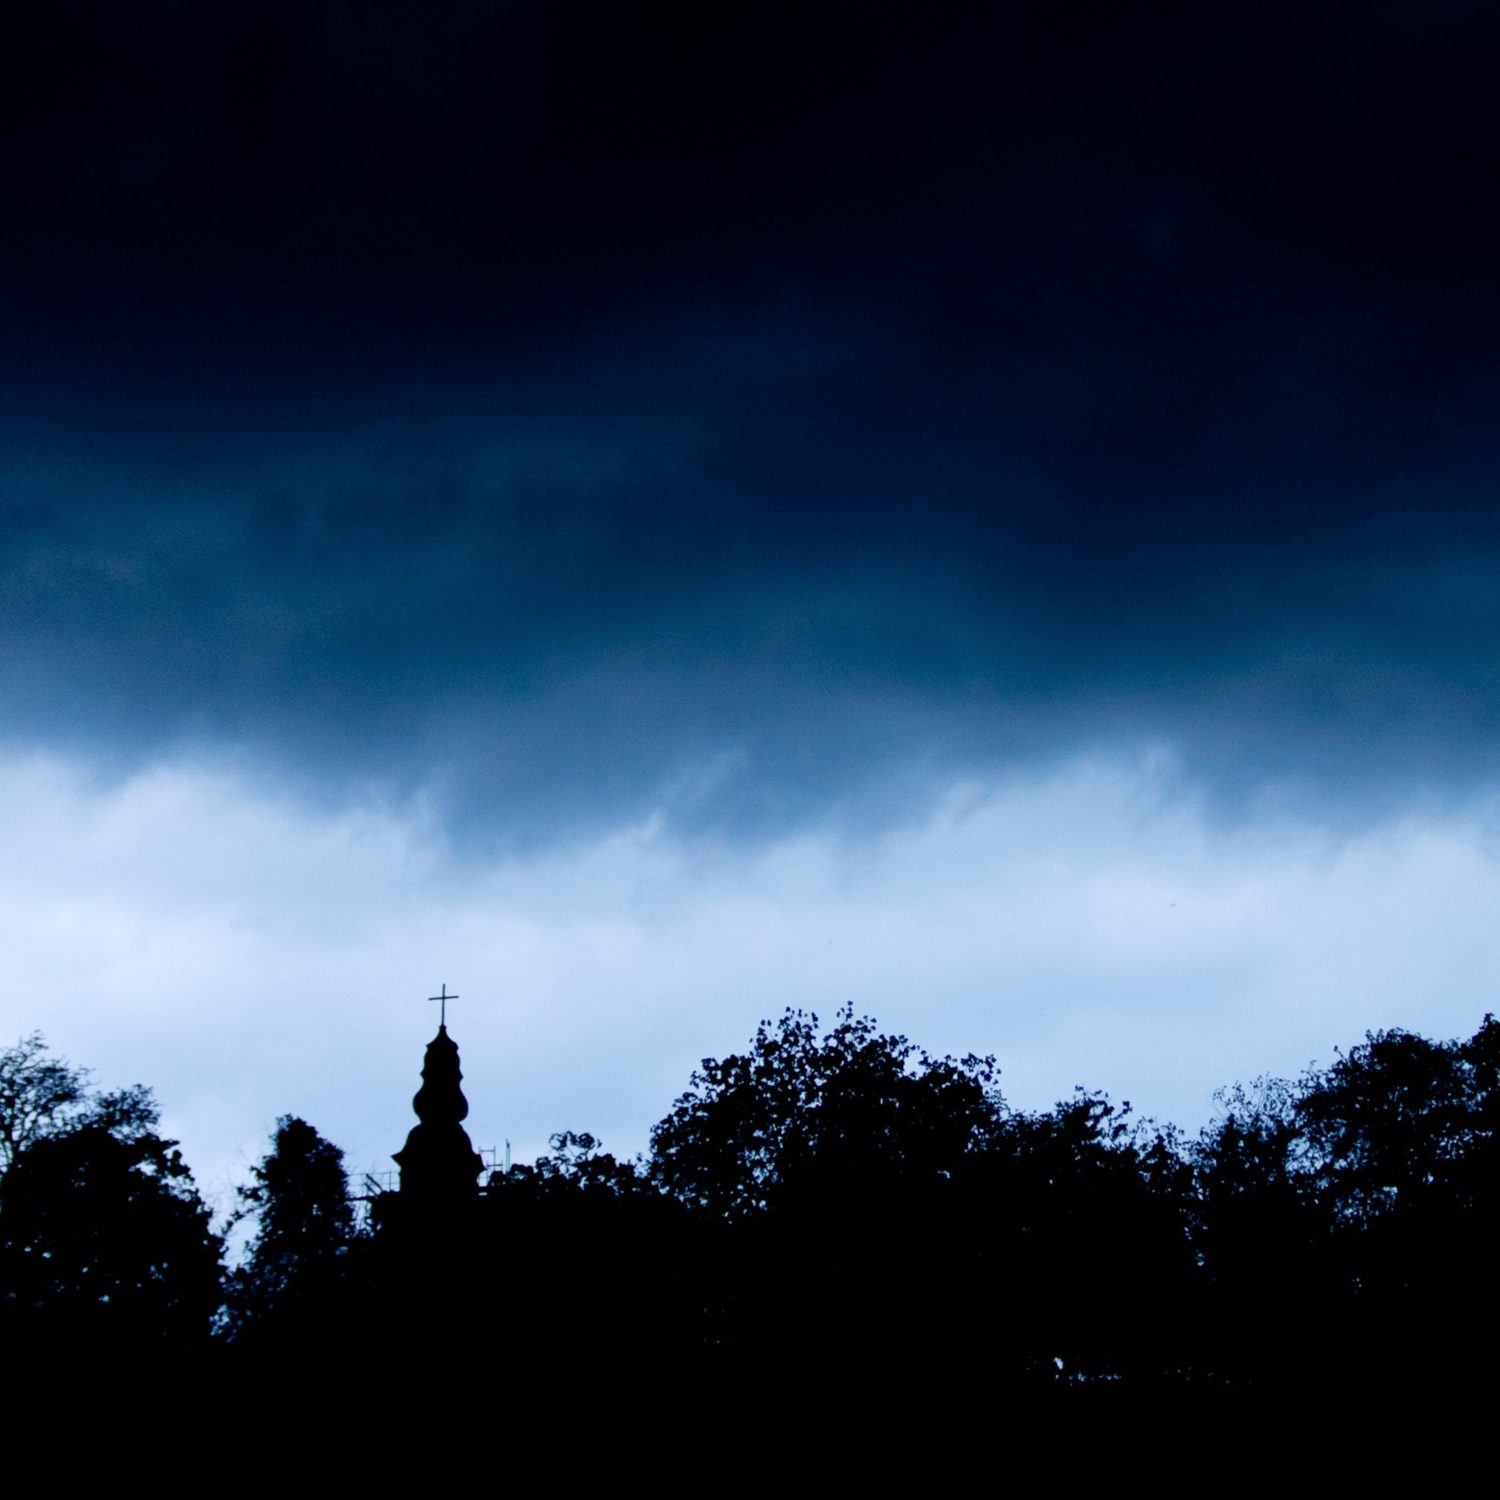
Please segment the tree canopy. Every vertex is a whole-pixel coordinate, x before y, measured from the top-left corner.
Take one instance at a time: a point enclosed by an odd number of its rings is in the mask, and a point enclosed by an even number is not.
[[[872,1018],[855,1016],[851,1007],[841,1011],[833,1028],[820,1037],[817,1016],[790,1010],[777,1022],[762,1021],[746,1054],[704,1061],[685,1092],[651,1134],[650,1174],[664,1191],[697,1208],[731,1219],[801,1201],[846,1201],[900,1185],[907,1189],[948,1176],[966,1155],[984,1149],[1004,1108],[995,1084],[998,1073],[993,1057],[930,1058],[904,1037],[881,1034]]]
[[[0,1182],[7,1175],[19,1155],[34,1143],[93,1123],[101,1126],[110,1134],[122,1138],[154,1128],[157,1118],[154,1101],[149,1090],[138,1085],[99,1094],[91,1087],[89,1070],[75,1067],[63,1059],[51,1056],[41,1032],[33,1032],[0,1053]]]
[[[0,1186],[0,1310],[9,1340],[49,1361],[108,1350],[131,1351],[134,1356],[177,1356],[202,1351],[220,1298],[221,1242],[175,1144],[149,1131],[114,1133],[103,1123],[93,1122],[32,1142]]]
[[[347,1271],[346,1257],[357,1232],[342,1152],[306,1121],[290,1115],[279,1118],[268,1153],[251,1170],[251,1181],[238,1189],[239,1206],[231,1222],[253,1221],[256,1227],[243,1259],[229,1278],[226,1329],[236,1335],[275,1324],[283,1334],[292,1326],[317,1317],[335,1295]]]
[[[456,1360],[478,1345],[508,1350],[509,1367],[563,1380],[574,1370],[699,1370],[705,1379],[858,1378],[869,1371],[981,1369],[985,1390],[1283,1390],[1294,1350],[1349,1389],[1398,1386],[1419,1369],[1428,1382],[1468,1386],[1485,1378],[1500,1311],[1492,1269],[1500,1241],[1500,1026],[1491,1017],[1469,1038],[1438,1042],[1396,1029],[1377,1033],[1298,1079],[1260,1078],[1222,1091],[1214,1120],[1191,1142],[1096,1092],[1079,1090],[1047,1111],[1009,1108],[993,1057],[935,1057],[846,1007],[828,1028],[800,1010],[760,1024],[744,1053],[704,1060],[636,1160],[616,1158],[587,1130],[561,1130],[535,1164],[520,1164],[446,1206],[385,1194],[362,1231],[353,1213],[341,1152],[304,1119],[284,1115],[239,1196],[238,1220],[254,1224],[241,1264],[221,1276],[220,1242],[174,1143],[162,1139],[148,1090],[101,1092],[33,1035],[0,1058],[7,1172],[0,1179],[0,1332],[23,1350],[204,1351],[212,1324],[251,1373],[280,1371],[306,1351],[340,1348],[369,1371]]]

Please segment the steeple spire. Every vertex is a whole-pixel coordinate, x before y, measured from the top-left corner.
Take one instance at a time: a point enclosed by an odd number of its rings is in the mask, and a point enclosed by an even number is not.
[[[483,1164],[462,1124],[468,1113],[468,1103],[462,1091],[458,1047],[447,1031],[444,1016],[436,1036],[427,1046],[422,1073],[422,1084],[412,1102],[419,1122],[409,1133],[405,1147],[393,1157],[400,1167],[402,1194],[432,1202],[460,1199],[478,1193],[477,1180]],[[439,1000],[458,998],[447,993],[445,983]]]

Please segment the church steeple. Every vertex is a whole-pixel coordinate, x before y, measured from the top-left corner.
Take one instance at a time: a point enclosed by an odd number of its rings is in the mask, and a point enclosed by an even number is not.
[[[432,998],[445,1002],[438,1032],[427,1048],[422,1073],[422,1084],[412,1102],[419,1122],[409,1133],[405,1147],[392,1157],[400,1166],[402,1195],[431,1202],[461,1199],[476,1194],[483,1164],[462,1124],[468,1113],[468,1103],[462,1091],[458,1047],[447,1031],[445,1021],[446,999],[451,999],[444,984],[442,996]]]

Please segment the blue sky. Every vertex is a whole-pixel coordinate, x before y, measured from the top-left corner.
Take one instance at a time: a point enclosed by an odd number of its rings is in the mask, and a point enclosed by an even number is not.
[[[16,226],[1,249],[0,774],[8,855],[6,1031],[42,1030],[104,1081],[153,1083],[201,1173],[225,1182],[286,1110],[305,1114],[365,1164],[400,1145],[435,986],[450,981],[482,1145],[584,1127],[634,1151],[702,1056],[743,1044],[761,1015],[853,1003],[933,1050],[996,1052],[1011,1099],[1040,1107],[1081,1081],[1193,1126],[1220,1082],[1300,1067],[1380,1025],[1469,1031],[1490,1006],[1500,530],[1496,518],[1493,68],[1500,29],[1482,7],[1216,8],[722,6],[693,19],[660,5],[183,7],[22,6],[8,69],[1,176]]]

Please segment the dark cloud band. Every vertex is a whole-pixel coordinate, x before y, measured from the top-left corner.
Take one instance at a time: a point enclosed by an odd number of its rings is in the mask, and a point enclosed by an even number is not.
[[[696,22],[654,5],[392,8],[312,5],[188,10],[21,6],[9,62],[3,187],[19,211],[0,255],[11,406],[0,588],[8,735],[132,757],[231,746],[314,788],[438,786],[460,824],[527,837],[668,802],[682,818],[751,827],[903,806],[933,779],[1096,749],[1166,743],[1226,798],[1297,784],[1338,807],[1486,782],[1496,713],[1492,231],[1483,192],[1497,136],[1488,82],[1500,32],[1486,11],[1153,8],[1150,19],[1059,5],[953,9],[720,7]]]

